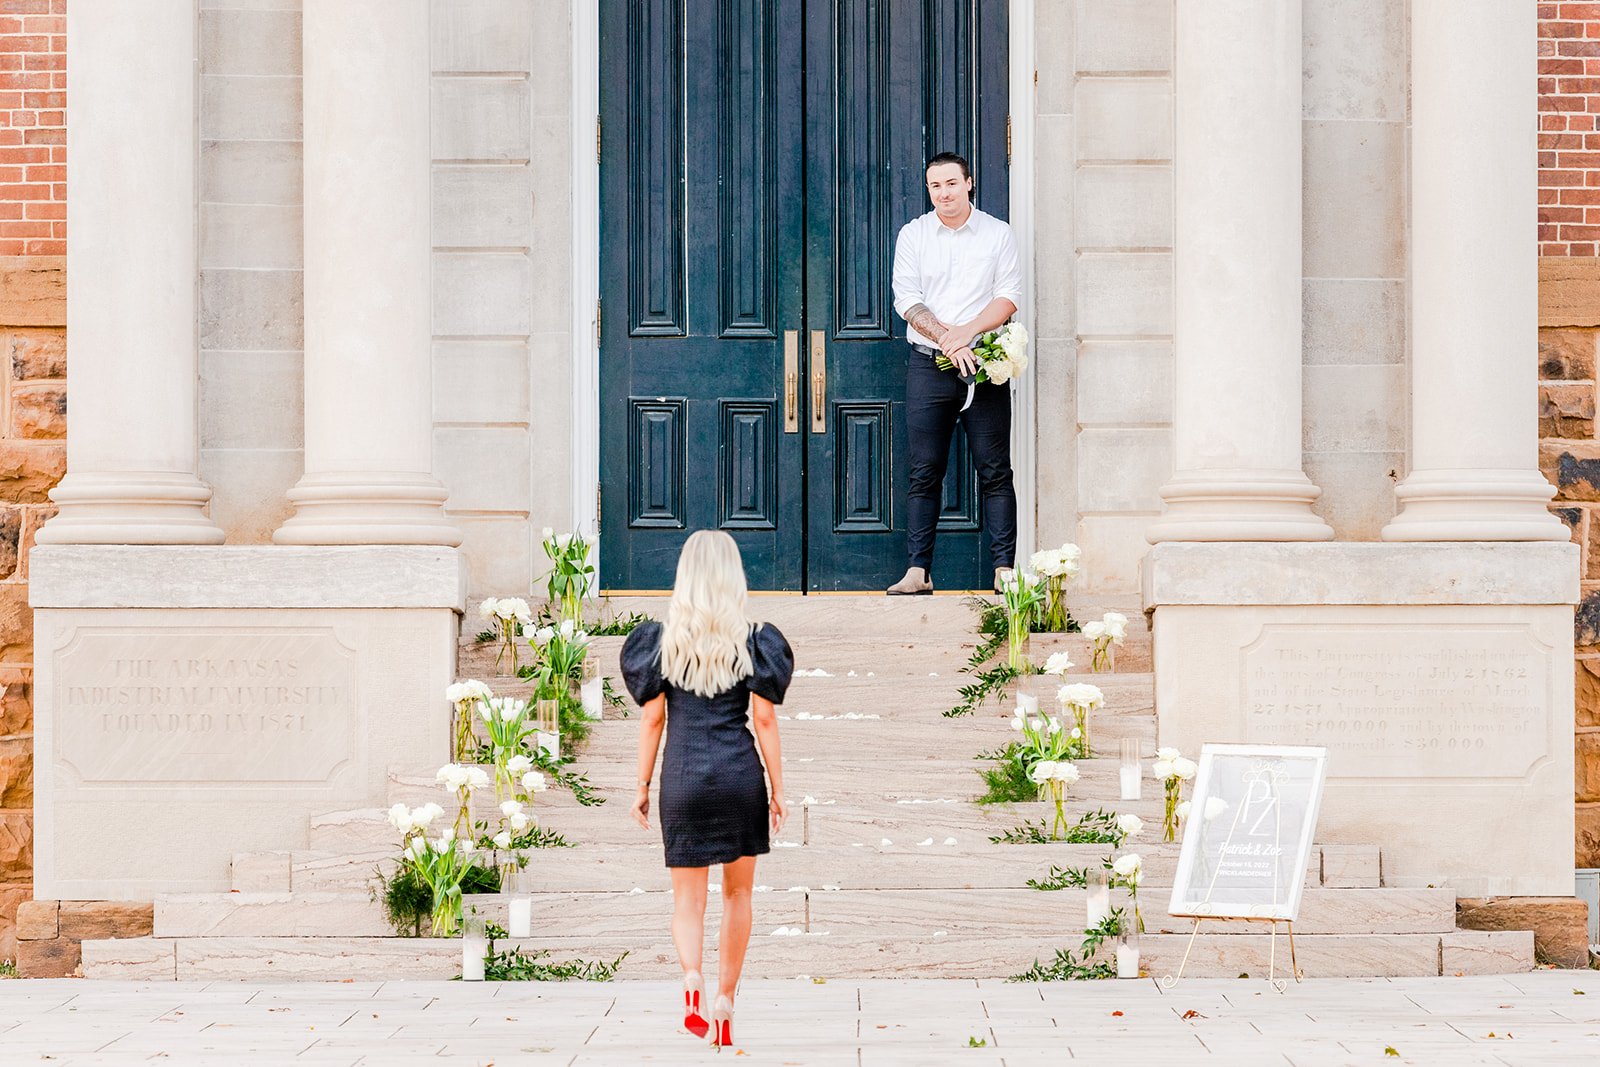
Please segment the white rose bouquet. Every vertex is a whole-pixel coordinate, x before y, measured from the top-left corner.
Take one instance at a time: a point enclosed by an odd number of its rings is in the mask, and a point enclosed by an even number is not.
[[[1117,612],[1106,612],[1098,622],[1084,624],[1083,633],[1090,643],[1091,655],[1091,669],[1096,672],[1114,670],[1114,646],[1120,646],[1126,638],[1128,621],[1125,615]]]
[[[1113,873],[1112,884],[1122,886],[1128,889],[1135,917],[1137,929],[1140,934],[1145,933],[1145,925],[1139,908],[1137,894],[1138,886],[1142,877],[1142,857],[1137,854],[1127,854],[1114,859],[1112,866]]]
[[[480,701],[491,700],[492,692],[485,683],[471,679],[454,683],[446,688],[445,697],[454,709],[454,759],[459,762],[470,760],[475,747],[473,706]]]
[[[1192,780],[1197,772],[1197,764],[1181,755],[1178,749],[1169,747],[1157,748],[1155,761],[1152,767],[1153,775],[1164,784],[1165,808],[1163,826],[1165,843],[1175,841],[1180,815],[1180,788],[1183,781]]]
[[[582,602],[588,597],[596,568],[590,561],[592,542],[579,532],[556,535],[550,527],[542,529],[542,547],[552,564],[547,579],[547,593],[550,603],[558,607],[560,617],[577,625],[582,623]]]
[[[1072,622],[1066,607],[1064,591],[1065,583],[1078,574],[1081,551],[1075,544],[1066,543],[1056,549],[1044,549],[1031,554],[1030,563],[1031,569],[1044,580],[1045,589],[1044,600],[1040,612],[1040,629],[1044,632],[1067,632]]]
[[[1029,362],[1027,351],[1029,339],[1026,329],[1019,323],[1011,322],[997,330],[979,335],[970,346],[978,362],[975,378],[976,383],[990,382],[1003,385],[1026,370]],[[953,370],[954,365],[947,355],[942,353],[935,357],[935,364],[942,370]]]
[[[1076,754],[1078,758],[1092,758],[1088,721],[1089,712],[1104,705],[1104,694],[1097,686],[1084,683],[1075,683],[1061,686],[1056,697],[1064,709],[1072,714],[1074,719],[1073,737],[1076,742]]]
[[[1051,833],[1051,840],[1062,840],[1069,828],[1064,808],[1065,791],[1067,786],[1079,781],[1080,773],[1074,764],[1066,761],[1040,760],[1032,765],[1029,771],[1029,779],[1040,787],[1042,793],[1047,791],[1054,804],[1054,817]]]
[[[503,658],[509,653],[512,665],[511,674],[515,675],[519,669],[517,638],[522,632],[522,627],[533,624],[532,613],[526,600],[521,598],[490,598],[485,599],[480,606],[480,613],[493,624],[500,636],[500,648],[494,665],[498,668]]]

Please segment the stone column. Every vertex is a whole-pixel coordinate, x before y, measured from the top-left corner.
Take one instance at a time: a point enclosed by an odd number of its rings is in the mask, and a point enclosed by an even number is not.
[[[39,543],[220,544],[224,535],[204,511],[212,492],[198,477],[197,402],[198,383],[197,24],[191,4],[131,4],[123,0],[75,0],[66,16],[73,57],[68,69],[68,152],[72,168],[68,215],[72,244],[67,263],[68,392],[70,397],[67,476],[50,494],[61,510],[38,533]]]
[[[1184,0],[1176,5],[1175,96],[1175,346],[1174,477],[1160,490],[1167,509],[1146,534],[1151,541],[1325,540],[1333,532],[1310,508],[1320,492],[1302,472],[1301,328],[1302,308],[1301,5],[1277,0]]]
[[[305,475],[288,495],[297,512],[273,534],[279,544],[460,544],[461,536],[443,515],[446,490],[432,474],[430,122],[429,12],[427,0],[307,0],[303,14],[305,335]]]
[[[1569,540],[1568,529],[1546,508],[1554,490],[1537,471],[1537,251],[1534,212],[1537,192],[1535,10],[1521,3],[1462,4],[1445,0],[1412,0],[1412,187],[1412,431],[1410,472],[1395,490],[1400,511],[1381,532],[1384,540]]]

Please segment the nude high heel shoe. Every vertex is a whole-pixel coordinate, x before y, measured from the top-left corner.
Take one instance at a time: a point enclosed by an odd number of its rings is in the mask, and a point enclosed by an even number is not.
[[[732,1044],[731,1025],[733,1014],[733,1003],[727,996],[718,996],[713,1007],[710,1032],[710,1044],[720,1052],[721,1048]]]
[[[699,972],[688,972],[684,978],[684,1028],[697,1039],[706,1039],[710,1027],[702,1013],[701,1002],[703,991],[703,982]]]

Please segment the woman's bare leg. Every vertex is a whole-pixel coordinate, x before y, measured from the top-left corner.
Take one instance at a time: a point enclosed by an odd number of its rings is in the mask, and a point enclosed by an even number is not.
[[[733,999],[741,974],[752,926],[752,894],[756,857],[748,856],[723,865],[722,917],[718,951],[719,995]]]
[[[672,882],[674,910],[671,925],[671,935],[685,975],[702,972],[704,923],[707,897],[708,867],[693,868],[675,867],[669,868]]]

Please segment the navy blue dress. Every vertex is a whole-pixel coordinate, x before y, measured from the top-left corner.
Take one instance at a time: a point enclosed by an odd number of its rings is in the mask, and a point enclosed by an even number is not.
[[[619,660],[627,691],[640,706],[664,692],[666,696],[666,743],[660,771],[658,807],[668,867],[704,867],[769,852],[769,799],[765,776],[748,720],[751,692],[780,705],[793,675],[793,653],[778,628],[761,624],[747,639],[753,674],[710,698],[677,688],[663,678],[660,666],[661,623],[649,622],[637,626],[626,639]]]

